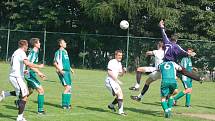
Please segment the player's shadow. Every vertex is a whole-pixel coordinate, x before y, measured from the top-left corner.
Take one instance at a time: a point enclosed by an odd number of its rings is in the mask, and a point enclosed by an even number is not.
[[[142,104],[151,105],[157,106],[161,106],[161,103],[160,102],[156,102],[152,103],[142,102]]]
[[[0,119],[2,118],[13,119],[11,120],[16,120],[16,117],[14,116],[9,115],[0,113]]]
[[[159,111],[146,110],[135,108],[130,108],[126,107],[123,109],[128,110],[136,113],[140,113],[154,116],[158,117],[162,117],[161,112]]]
[[[60,105],[47,102],[44,102],[44,105],[46,105],[58,108],[62,108]],[[36,101],[32,101],[37,104],[39,102]]]
[[[76,107],[88,110],[100,112],[110,112],[108,110],[100,109],[102,108],[90,107],[86,107],[80,106],[76,106]]]
[[[15,110],[19,110],[15,107],[15,104],[14,106],[8,105],[2,105],[9,109]]]
[[[198,105],[193,105],[195,106],[205,108],[210,109],[214,109],[215,111],[215,107],[204,106]]]
[[[47,82],[55,83],[57,81],[49,80],[43,80]]]

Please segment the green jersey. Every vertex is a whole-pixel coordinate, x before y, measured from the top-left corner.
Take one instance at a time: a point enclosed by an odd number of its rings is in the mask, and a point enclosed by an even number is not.
[[[36,64],[38,63],[38,59],[39,51],[37,52],[33,50],[35,49],[32,49],[29,54],[28,56],[28,60],[33,63]],[[36,73],[34,71],[29,68],[28,67],[28,71],[31,73]]]
[[[176,70],[180,70],[178,69],[181,68],[179,65],[172,61],[167,61],[169,62],[164,62],[159,65],[159,68],[161,72],[162,82],[169,83],[176,83]]]
[[[66,71],[70,71],[70,62],[68,54],[66,50],[65,49],[61,50],[60,49],[55,52],[54,62],[58,62],[56,63],[59,65],[62,70]]]
[[[181,66],[185,68],[188,72],[191,72],[192,70],[192,62],[190,57],[186,57],[182,58],[181,62]],[[191,81],[192,79],[186,76],[182,75],[182,81]]]

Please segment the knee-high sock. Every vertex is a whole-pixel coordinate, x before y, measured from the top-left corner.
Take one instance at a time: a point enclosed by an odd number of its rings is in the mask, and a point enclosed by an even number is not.
[[[170,97],[168,100],[168,107],[170,111],[173,105],[173,97]]]
[[[166,101],[162,101],[161,103],[162,109],[163,107],[164,112],[168,112],[168,106]]]
[[[183,91],[181,91],[174,97],[174,101],[175,99],[176,101],[185,95]]]
[[[119,113],[122,113],[123,111],[123,99],[118,99],[118,101]]]
[[[18,111],[19,109],[18,114],[20,114],[18,115],[23,114],[25,108],[26,102],[27,101],[21,100],[20,99],[19,106]]]
[[[137,71],[136,74],[136,80],[137,84],[141,84],[140,83],[142,72]]]
[[[184,105],[189,106],[190,106],[191,95],[192,94],[188,93],[186,95],[186,104]]]
[[[71,93],[64,94],[66,95],[66,106],[70,106],[71,104]]]
[[[43,108],[44,104],[44,94],[38,94],[38,112],[44,111],[44,106]]]
[[[142,97],[147,91],[149,87],[150,86],[145,84],[141,92],[141,96],[140,94],[139,96],[141,99]]]
[[[66,94],[63,93],[62,96],[62,104],[63,108],[65,106],[67,106]]]

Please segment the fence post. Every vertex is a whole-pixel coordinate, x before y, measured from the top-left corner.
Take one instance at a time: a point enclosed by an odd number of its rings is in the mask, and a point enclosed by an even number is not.
[[[128,62],[129,54],[128,56],[129,46],[129,27],[127,30],[127,44],[126,57],[127,55],[126,60],[126,69],[129,69],[127,68],[128,66]]]
[[[84,50],[83,54],[84,54],[82,63],[84,68],[85,59],[86,47],[86,34],[84,34]]]
[[[44,32],[43,45],[43,51],[44,49],[43,54],[43,64],[45,64],[45,56],[46,46],[45,42],[46,44],[46,33],[47,33],[45,28]]]
[[[6,58],[5,60],[7,63],[8,59],[8,52],[9,54],[8,50],[9,52],[9,47],[10,35],[10,29],[8,29],[7,40],[7,45]]]

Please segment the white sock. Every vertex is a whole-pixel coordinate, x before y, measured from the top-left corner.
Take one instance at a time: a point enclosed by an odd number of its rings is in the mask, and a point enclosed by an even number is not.
[[[18,117],[19,118],[23,118],[23,114],[19,114]]]
[[[123,108],[123,102],[120,109],[119,108],[119,113],[124,113]]]
[[[137,82],[134,87],[137,88],[141,87],[140,86]]]
[[[144,97],[143,96],[141,93],[137,96],[140,98]]]
[[[4,91],[4,96],[6,97],[11,96],[10,92]]]

